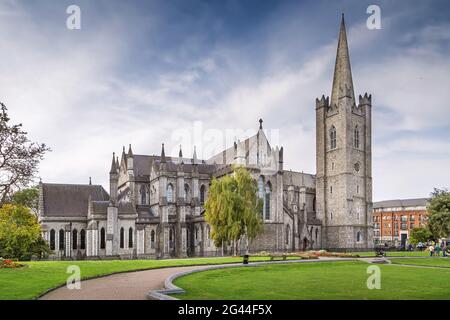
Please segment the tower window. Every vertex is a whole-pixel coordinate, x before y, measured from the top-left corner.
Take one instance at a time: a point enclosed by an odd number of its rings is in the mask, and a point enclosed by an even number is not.
[[[354,133],[354,143],[353,141],[354,148],[355,148],[359,149],[360,143],[359,135],[359,131],[358,126],[355,126]]]
[[[359,230],[357,233],[357,237],[356,241],[359,242],[361,241],[361,233]]]
[[[166,192],[167,200],[170,203],[174,201],[173,198],[173,188],[172,184],[168,184]]]
[[[331,195],[333,192],[333,188],[334,187],[330,186],[330,191]]]
[[[357,194],[359,194],[359,184],[358,186],[357,184],[356,189]]]
[[[329,133],[330,137],[330,149],[336,149],[337,144],[336,137],[337,139],[336,128],[333,126],[332,126]]]
[[[200,202],[203,203],[205,202],[205,191],[206,193],[205,187],[203,184],[200,189]]]

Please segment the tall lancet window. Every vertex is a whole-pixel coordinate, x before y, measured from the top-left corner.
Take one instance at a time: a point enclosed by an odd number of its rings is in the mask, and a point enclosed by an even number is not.
[[[184,186],[184,201],[187,203],[189,200],[189,186],[190,185],[186,184]]]
[[[270,210],[271,206],[271,199],[272,187],[269,181],[266,186],[265,198],[264,209],[264,216],[265,220],[270,220],[271,214]]]
[[[167,187],[167,201],[170,202],[168,203],[173,202],[173,188],[172,184],[169,184]]]
[[[258,196],[263,202],[264,200],[264,180],[263,176],[260,176],[258,179]],[[262,207],[261,210],[261,217],[263,217],[264,207]]]
[[[353,144],[354,148],[359,149],[360,143],[359,133],[359,129],[357,125],[355,127],[353,137],[354,135],[354,140]]]
[[[330,149],[336,149],[337,143],[337,138],[336,129],[333,125],[330,129],[329,135],[330,137]]]
[[[146,205],[147,203],[147,201],[148,189],[146,185],[142,184],[140,189],[141,203],[142,205]]]

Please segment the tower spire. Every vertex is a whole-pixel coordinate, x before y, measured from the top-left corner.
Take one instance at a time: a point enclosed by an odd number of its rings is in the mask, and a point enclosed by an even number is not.
[[[110,174],[115,174],[117,173],[116,160],[115,162],[116,157],[115,159],[115,154],[113,151],[112,162],[110,172]]]
[[[351,69],[348,47],[344,17],[344,14],[342,13],[339,36],[336,58],[332,89],[331,100],[331,106],[337,105],[339,98],[346,96],[350,98],[354,104],[355,101]]]
[[[163,163],[167,162],[166,161],[164,146],[164,143],[162,143],[161,158],[160,162]]]

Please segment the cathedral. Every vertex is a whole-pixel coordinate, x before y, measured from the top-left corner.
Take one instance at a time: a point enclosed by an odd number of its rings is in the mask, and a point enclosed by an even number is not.
[[[181,148],[178,156],[166,155],[163,143],[160,155],[136,155],[130,146],[122,151],[120,159],[113,153],[109,175],[109,194],[101,185],[83,185],[40,183],[39,218],[44,238],[49,243],[54,259],[160,258],[220,255],[223,248],[216,248],[210,236],[210,227],[204,219],[204,206],[212,178],[218,178],[232,173],[233,165],[245,166],[250,172],[258,185],[258,195],[263,201],[262,215],[264,231],[249,244],[251,252],[266,251],[289,252],[314,249],[343,250],[360,250],[372,247],[371,216],[372,212],[371,139],[371,95],[355,97],[344,20],[342,16],[337,50],[331,96],[316,99],[316,175],[284,169],[283,148],[271,147],[263,128],[263,121],[259,120],[259,127],[254,135],[207,159],[198,159],[195,148],[191,157],[184,157]]]

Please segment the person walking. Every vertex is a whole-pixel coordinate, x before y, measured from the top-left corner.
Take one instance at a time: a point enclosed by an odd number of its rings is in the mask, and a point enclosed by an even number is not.
[[[419,242],[417,246],[420,252],[421,251],[423,250],[423,243],[421,242]]]
[[[435,250],[435,255],[438,256],[440,256],[440,252],[441,248],[439,244],[439,241],[437,241],[435,247],[434,252]]]
[[[447,247],[445,240],[443,240],[441,244],[441,248],[443,253],[443,257],[446,257],[446,253]]]
[[[435,249],[433,245],[430,245],[429,248],[430,253],[430,257],[434,255],[434,249]]]

